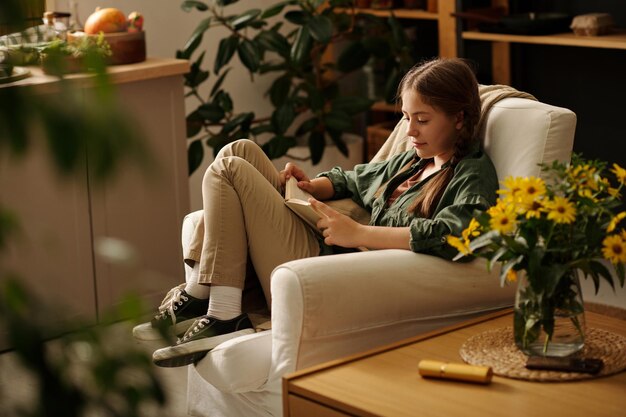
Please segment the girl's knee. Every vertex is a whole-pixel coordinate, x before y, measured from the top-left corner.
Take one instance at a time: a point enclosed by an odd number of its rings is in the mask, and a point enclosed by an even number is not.
[[[239,139],[224,146],[219,152],[216,159],[231,156],[238,156],[244,158],[251,152],[262,149],[253,141],[248,139]]]

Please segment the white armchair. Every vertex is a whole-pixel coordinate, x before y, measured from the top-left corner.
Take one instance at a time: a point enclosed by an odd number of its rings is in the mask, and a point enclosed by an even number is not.
[[[501,288],[496,274],[488,274],[483,262],[457,263],[404,250],[381,250],[298,260],[278,266],[272,274],[272,329],[229,341],[217,347],[198,363],[189,367],[188,410],[191,415],[217,417],[282,416],[281,384],[283,375],[309,366],[412,336],[512,305],[514,287]],[[527,99],[507,98],[496,103],[490,110],[483,130],[484,146],[495,166],[500,180],[509,175],[540,175],[538,163],[570,159],[577,116],[571,111]],[[400,122],[388,140],[393,142],[403,140],[406,129],[404,122]],[[191,214],[186,221],[194,221]]]

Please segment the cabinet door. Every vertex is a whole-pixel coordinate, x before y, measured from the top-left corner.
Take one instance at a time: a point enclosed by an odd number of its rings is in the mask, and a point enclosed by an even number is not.
[[[18,216],[20,231],[11,241],[10,247],[1,254],[3,271],[12,271],[45,304],[50,305],[55,319],[71,319],[78,316],[82,319],[95,320],[96,310],[89,206],[86,177],[59,178],[48,158],[48,152],[43,148],[42,139],[36,135],[25,158],[7,158],[6,153],[0,161],[0,201],[3,207],[10,209]],[[4,337],[0,333],[0,346]]]
[[[96,255],[95,266],[99,310],[109,308],[127,293],[137,293],[154,305],[160,301],[167,290],[184,281],[180,232],[183,217],[189,212],[189,192],[184,118],[183,81],[180,75],[118,85],[116,89],[118,93],[119,104],[144,133],[145,145],[156,164],[150,171],[144,171],[136,165],[128,164],[122,165],[115,178],[100,189],[91,192],[94,241],[97,248],[102,238],[120,239],[129,244],[137,254],[134,264],[114,264]]]

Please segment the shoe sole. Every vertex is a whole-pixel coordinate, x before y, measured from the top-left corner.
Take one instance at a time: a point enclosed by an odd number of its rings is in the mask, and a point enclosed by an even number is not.
[[[203,358],[207,353],[220,344],[228,340],[245,335],[255,333],[255,329],[249,328],[222,335],[200,339],[182,344],[159,349],[153,353],[153,361],[155,365],[162,367],[174,367],[185,366],[196,362]]]
[[[162,334],[148,322],[135,326],[132,331],[134,338],[141,341],[149,341],[162,340],[164,339]],[[176,323],[176,324],[167,328],[167,333],[173,337],[182,337],[187,330],[194,322],[196,318],[191,319]]]

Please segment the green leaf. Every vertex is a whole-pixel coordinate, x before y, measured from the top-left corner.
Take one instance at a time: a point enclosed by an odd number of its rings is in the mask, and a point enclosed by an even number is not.
[[[317,117],[313,117],[304,121],[298,128],[296,132],[296,136],[301,136],[313,130],[319,123],[319,119]]]
[[[351,96],[341,96],[332,100],[331,104],[333,110],[342,111],[347,113],[353,115],[369,110],[373,104],[373,100],[371,100],[365,97]]]
[[[343,139],[343,133],[329,128],[327,132],[331,138],[331,139],[335,145],[339,150],[345,157],[349,157],[349,151],[347,146]]]
[[[237,36],[231,35],[230,37],[222,39],[219,44],[217,53],[214,64],[214,73],[218,74],[222,67],[226,65],[230,61],[238,47],[239,42]]]
[[[214,97],[221,87],[223,83],[226,76],[230,70],[230,68],[228,68],[222,73],[216,81],[210,93],[210,97]]]
[[[314,131],[309,134],[308,143],[311,154],[312,164],[315,165],[319,163],[323,156],[325,145],[325,135],[321,132]]]
[[[304,25],[309,20],[310,16],[306,13],[300,10],[292,10],[285,13],[284,18],[291,23],[295,24],[296,25]]]
[[[189,12],[195,8],[196,9],[200,11],[204,11],[208,10],[208,7],[204,2],[195,0],[185,0],[181,5],[182,10],[186,11],[184,12]]]
[[[220,90],[215,96],[213,102],[219,106],[225,113],[231,113],[234,107],[233,102],[230,95],[225,92]]]
[[[200,140],[194,140],[188,148],[188,159],[189,175],[193,174],[195,171],[201,164],[204,157],[204,151],[202,143]]]
[[[202,20],[198,25],[190,37],[187,41],[181,52],[179,57],[183,59],[189,59],[193,53],[201,43],[203,36],[206,31],[210,27],[211,17]]]
[[[325,44],[329,42],[333,34],[333,28],[331,20],[327,16],[322,15],[315,16],[307,22],[307,27],[312,37],[319,42]]]
[[[224,110],[216,104],[212,103],[205,103],[198,107],[197,111],[200,116],[204,119],[212,123],[216,123],[222,120],[225,116]]]
[[[263,31],[258,34],[255,40],[259,46],[267,50],[273,51],[277,53],[283,57],[288,58],[290,53],[290,47],[289,43],[286,38],[277,32],[272,30],[273,31]]]
[[[255,72],[258,70],[260,63],[260,53],[255,43],[245,38],[239,45],[237,51],[238,51],[238,55],[241,61],[251,72]]]
[[[262,19],[266,19],[277,15],[282,12],[282,11],[286,5],[295,4],[296,4],[296,0],[289,0],[287,1],[283,1],[275,4],[271,6],[264,11],[261,16]]]
[[[601,275],[608,282],[615,292],[615,286],[611,272],[600,262],[594,261],[590,261],[590,266],[593,273]],[[596,287],[596,294],[598,290],[598,287]]]
[[[300,65],[306,60],[310,60],[310,54],[313,44],[313,42],[309,31],[306,27],[302,27],[298,29],[298,30],[295,42],[293,43],[291,51],[291,61],[296,65]]]
[[[186,137],[189,138],[193,137],[199,133],[203,126],[203,119],[199,114],[198,110],[195,110],[186,117]]]
[[[260,135],[258,134],[273,132],[273,128],[272,128],[271,124],[262,124],[254,127],[250,129],[250,133],[254,135]]]
[[[292,106],[288,103],[284,103],[284,104],[275,110],[272,115],[272,124],[276,132],[282,134],[287,131],[290,126],[295,118],[295,112]]]
[[[270,159],[275,159],[284,156],[291,147],[296,145],[296,140],[292,137],[277,135],[267,142],[261,146]]]
[[[370,53],[360,41],[356,41],[348,45],[340,55],[337,61],[337,69],[342,72],[347,73],[351,72],[363,67],[368,61],[370,57]]]
[[[251,22],[257,18],[261,13],[261,9],[251,9],[237,16],[231,20],[231,24],[234,30],[239,30],[247,26]]]
[[[292,80],[290,75],[288,74],[283,76],[276,79],[272,84],[269,91],[270,95],[270,100],[274,107],[279,107],[283,105],[289,94],[291,88],[291,84]]]
[[[219,6],[227,6],[238,2],[238,0],[216,0],[216,4]]]
[[[325,115],[324,120],[325,124],[330,128],[340,131],[346,131],[352,128],[352,120],[350,116],[346,112],[338,111],[333,111]]]
[[[248,132],[250,128],[251,123],[254,118],[254,112],[248,112],[246,113],[242,113],[238,115],[226,123],[225,124],[222,130],[222,134],[228,134],[235,130],[238,126],[243,132]]]

